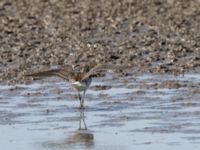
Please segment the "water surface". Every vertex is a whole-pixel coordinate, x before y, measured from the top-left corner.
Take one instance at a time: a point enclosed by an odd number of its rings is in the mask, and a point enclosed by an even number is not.
[[[161,75],[144,74],[140,75],[121,78],[115,78],[105,77],[94,79],[91,89],[87,90],[86,101],[86,110],[78,110],[79,102],[76,96],[76,92],[69,87],[69,84],[56,78],[50,78],[42,82],[38,82],[28,85],[13,85],[15,86],[3,85],[0,86],[0,144],[4,150],[16,149],[25,150],[50,150],[61,150],[72,149],[77,150],[81,149],[108,150],[119,150],[146,149],[159,150],[161,146],[165,150],[181,149],[183,150],[200,148],[200,76],[199,74],[187,74],[183,76]],[[111,87],[104,90],[95,90],[96,85],[106,86]]]

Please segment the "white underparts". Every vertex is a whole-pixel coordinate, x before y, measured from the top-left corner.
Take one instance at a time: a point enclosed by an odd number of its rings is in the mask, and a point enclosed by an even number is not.
[[[90,86],[85,83],[86,82],[81,82],[78,81],[74,82],[73,81],[72,85],[75,89],[79,91],[83,91],[87,89],[87,88]]]
[[[89,78],[85,80],[72,82],[71,84],[73,88],[79,91],[83,91],[87,90],[91,83],[92,79],[93,78]]]

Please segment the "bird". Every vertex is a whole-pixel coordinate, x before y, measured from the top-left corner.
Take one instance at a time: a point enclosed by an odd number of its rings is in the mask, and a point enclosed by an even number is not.
[[[84,100],[86,93],[87,89],[90,87],[92,80],[93,77],[97,76],[98,73],[104,72],[110,70],[116,69],[118,68],[122,68],[122,66],[121,65],[107,64],[98,64],[100,65],[96,65],[90,69],[89,65],[86,65],[80,69],[76,69],[77,67],[77,65],[68,65],[64,67],[56,69],[46,70],[48,71],[42,71],[30,74],[25,74],[25,76],[38,77],[47,77],[56,76],[61,78],[71,83],[72,88],[78,91],[78,98],[80,102],[80,109],[84,109]],[[83,92],[82,94],[80,93]]]

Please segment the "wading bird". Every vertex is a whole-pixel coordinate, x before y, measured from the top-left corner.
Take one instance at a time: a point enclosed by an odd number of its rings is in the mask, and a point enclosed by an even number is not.
[[[76,66],[66,66],[65,68],[48,70],[26,75],[24,76],[39,77],[44,77],[57,76],[70,82],[73,88],[78,91],[78,96],[80,103],[80,108],[83,109],[84,107],[84,100],[86,92],[86,91],[89,87],[92,81],[92,78],[96,76],[98,73],[103,72],[110,70],[122,68],[122,66],[110,64],[99,64],[101,65],[96,65],[96,66],[90,69],[90,67],[88,66],[83,67],[79,70],[80,69],[76,69]],[[83,92],[82,94],[81,96],[81,92]]]

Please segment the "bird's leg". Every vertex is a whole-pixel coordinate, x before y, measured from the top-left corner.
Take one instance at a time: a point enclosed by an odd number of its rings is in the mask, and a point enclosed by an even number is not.
[[[78,92],[78,96],[80,103],[80,107],[81,105],[81,100],[82,102],[81,98],[82,100],[80,92]]]
[[[86,88],[83,92],[82,98],[81,99],[80,108],[84,108],[84,100],[86,92]]]

